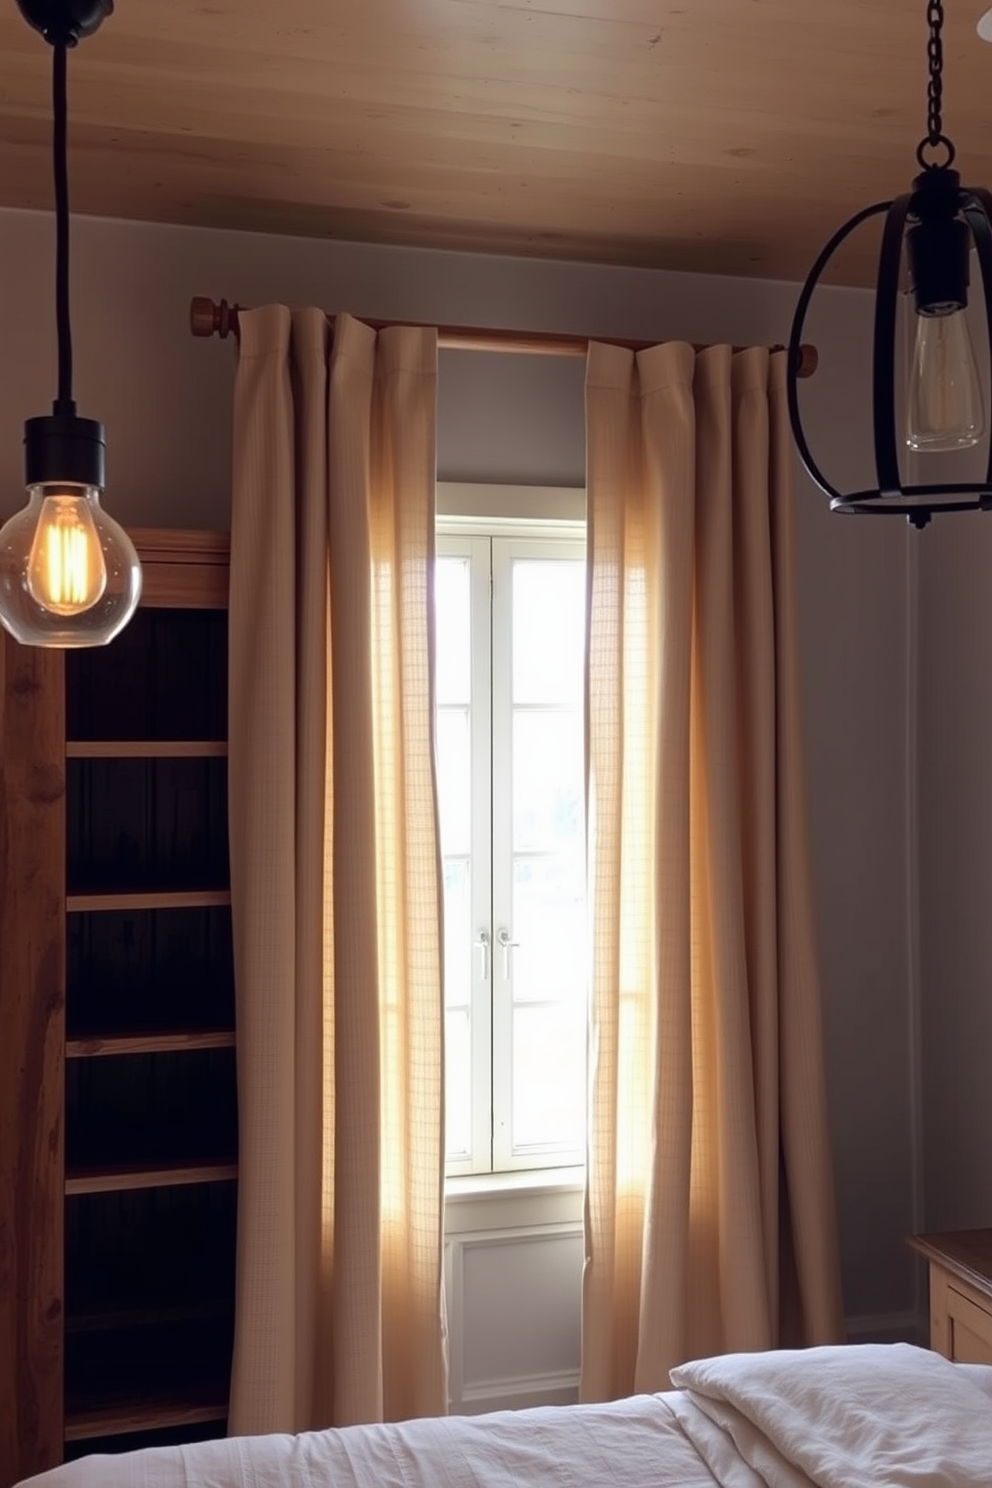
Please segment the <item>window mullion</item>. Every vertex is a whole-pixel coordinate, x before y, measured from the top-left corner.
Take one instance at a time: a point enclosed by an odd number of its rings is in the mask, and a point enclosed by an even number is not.
[[[492,992],[497,965],[494,943],[492,900],[492,682],[491,543],[486,536],[465,539],[471,551],[471,664],[473,700],[471,738],[472,777],[471,890],[473,938],[477,941],[488,937],[488,954],[484,956],[478,947],[473,959],[471,1028],[472,1060],[472,1172],[482,1173],[492,1171]]]
[[[493,537],[493,601],[492,730],[493,772],[492,812],[494,969],[493,992],[493,1169],[500,1172],[512,1167],[512,1122],[513,952],[504,952],[497,940],[503,931],[513,940],[512,720],[512,582],[509,545],[505,538]]]

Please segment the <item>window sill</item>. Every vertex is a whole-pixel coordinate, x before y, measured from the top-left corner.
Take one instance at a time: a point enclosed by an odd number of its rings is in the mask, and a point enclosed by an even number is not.
[[[585,1168],[576,1167],[475,1175],[461,1175],[447,1179],[445,1187],[445,1233],[449,1236],[485,1231],[531,1231],[548,1228],[582,1229]]]
[[[585,1190],[585,1166],[577,1166],[480,1174],[456,1175],[445,1180],[445,1203],[449,1204],[484,1197],[523,1193],[535,1196]]]

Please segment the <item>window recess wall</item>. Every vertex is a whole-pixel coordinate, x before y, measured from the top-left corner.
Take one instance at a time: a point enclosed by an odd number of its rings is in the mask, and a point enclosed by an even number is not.
[[[466,1412],[577,1399],[582,1241],[582,1104],[585,1087],[585,989],[576,984],[572,962],[581,963],[584,935],[561,927],[569,900],[547,896],[547,886],[583,878],[581,657],[584,644],[584,493],[571,488],[439,486],[439,765],[446,886],[446,962],[449,1171],[446,1199],[446,1286],[449,1327],[451,1409]],[[565,1044],[546,1029],[556,1016],[572,1023],[572,1141],[530,1141],[544,1077]],[[529,1036],[532,1044],[516,1061],[517,1085],[531,1079],[530,1104],[515,1121],[514,1057]],[[553,668],[550,688],[543,685],[540,664],[557,642],[572,660]],[[547,735],[571,735],[571,749],[553,748],[548,762]],[[555,589],[556,574],[570,594],[572,618]]]

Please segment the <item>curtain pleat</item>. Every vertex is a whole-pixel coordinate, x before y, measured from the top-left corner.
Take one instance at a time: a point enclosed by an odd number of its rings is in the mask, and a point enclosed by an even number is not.
[[[229,795],[240,1114],[238,1268],[230,1433],[290,1430],[444,1411],[446,1386],[440,1299],[443,1159],[441,924],[434,753],[433,596],[436,334],[405,327],[377,333],[346,315],[337,316],[332,344],[323,312],[268,307],[243,314],[235,399],[234,492],[231,543]]]
[[[586,369],[589,596],[587,651],[587,786],[592,967],[582,1398],[599,1399],[666,1387],[669,1368],[684,1359],[728,1350],[766,1348],[783,1340],[780,1297],[798,1271],[803,1341],[833,1341],[842,1333],[816,960],[802,790],[789,476],[781,356],[670,344],[639,353],[593,344]]]
[[[239,1160],[236,1339],[230,1429],[256,1431],[258,1419],[288,1422],[296,1415],[296,1166],[295,1161],[296,1107],[281,1094],[294,1089],[296,1072],[296,693],[295,670],[285,667],[284,654],[295,649],[295,440],[288,311],[276,310],[250,317],[242,333],[236,382],[229,638],[229,837],[238,1034]]]

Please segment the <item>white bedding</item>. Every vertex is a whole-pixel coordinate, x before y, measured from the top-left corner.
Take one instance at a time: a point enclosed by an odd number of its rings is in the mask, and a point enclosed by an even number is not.
[[[731,1355],[690,1363],[671,1372],[680,1393],[671,1403],[684,1431],[711,1466],[721,1488],[801,1488],[856,1488],[877,1484],[890,1488],[966,1488],[970,1485],[992,1485],[992,1369],[955,1365],[932,1352],[901,1344]],[[717,1455],[730,1465],[717,1469]]]
[[[935,1354],[905,1345],[867,1346],[728,1356],[695,1362],[672,1372],[676,1391],[594,1406],[549,1407],[466,1418],[453,1417],[309,1433],[245,1438],[111,1456],[92,1456],[27,1481],[34,1488],[540,1488],[808,1488],[992,1488],[992,1368],[951,1364]]]
[[[621,1488],[713,1488],[713,1479],[660,1396],[640,1396],[607,1405],[547,1407],[469,1417],[448,1417],[393,1424],[351,1427],[294,1436],[276,1435],[211,1442],[189,1447],[150,1449],[120,1456],[92,1456],[29,1480],[33,1488],[488,1488],[522,1488],[527,1485],[579,1488],[614,1484]]]

